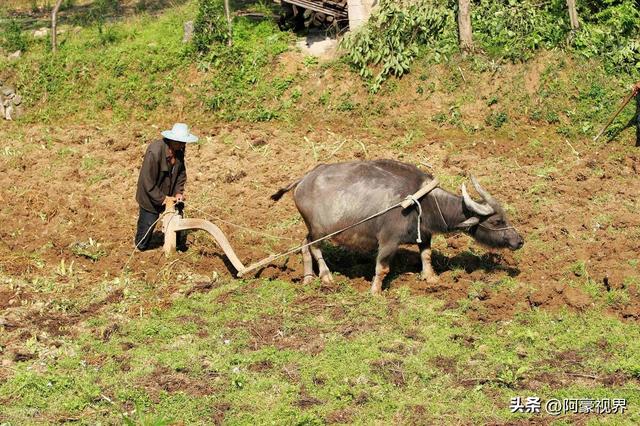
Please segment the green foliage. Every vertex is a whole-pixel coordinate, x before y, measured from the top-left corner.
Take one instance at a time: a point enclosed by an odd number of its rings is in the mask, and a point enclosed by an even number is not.
[[[552,0],[544,3],[534,0],[479,0],[473,3],[471,11],[474,42],[479,51],[491,57],[517,62],[529,60],[538,50],[560,48],[586,58],[602,57],[609,71],[620,73],[634,72],[640,75],[640,9],[636,0],[607,0],[603,2],[578,2],[581,28],[575,32],[571,31],[565,0]],[[378,10],[367,25],[353,34],[345,38],[346,58],[370,84],[374,93],[389,75],[401,76],[409,71],[411,62],[419,55],[436,62],[458,51],[457,26],[455,15],[456,2],[437,3],[427,0],[422,0],[415,2],[402,2],[382,1]]]
[[[542,4],[534,0],[519,1],[515,0],[481,0],[472,12],[475,38],[481,48],[491,55],[505,58],[514,61],[528,60],[540,47],[548,49],[558,47],[565,48],[587,58],[601,57],[617,71],[628,71],[633,68],[640,68],[640,8],[635,0],[609,0],[602,2],[578,2],[579,8],[580,28],[575,34],[571,33],[565,0],[554,0]]]
[[[120,0],[96,0],[92,5],[90,13],[90,18],[94,21],[102,23],[104,22],[106,17],[118,13],[121,9]]]
[[[186,19],[184,10],[176,10],[155,18],[144,17],[132,19],[123,23],[95,24],[79,33],[66,35],[65,40],[55,55],[51,54],[49,45],[44,42],[31,43],[29,55],[25,55],[18,61],[0,61],[0,72],[13,76],[12,80],[19,89],[26,103],[34,105],[23,119],[46,122],[61,117],[83,116],[91,118],[101,111],[109,111],[115,121],[123,120],[135,115],[143,115],[171,102],[171,96],[176,85],[175,77],[189,61],[184,54],[184,46],[181,42],[182,24]]]
[[[548,48],[559,45],[563,40],[568,27],[565,16],[558,16],[551,10],[540,6],[540,2],[529,0],[518,1],[514,0],[481,0],[477,6],[472,9],[474,35],[476,43],[493,56],[500,56],[513,61],[529,59],[534,51],[541,47]]]
[[[223,4],[222,0],[200,0],[198,8],[197,16],[194,22],[194,34],[192,43],[196,52],[203,54],[208,52],[212,49],[212,45],[216,43],[224,43],[228,40],[229,36]]]
[[[10,52],[14,52],[18,50],[26,51],[28,47],[28,42],[26,37],[23,32],[20,24],[15,20],[10,20],[8,24],[4,27],[3,32],[4,33],[0,39],[0,42],[3,48]]]
[[[244,18],[237,18],[234,24],[234,42],[232,46],[221,43],[212,44],[208,53],[200,56],[199,63],[200,69],[206,69],[210,76],[210,91],[204,100],[209,109],[226,120],[242,118],[252,121],[268,121],[281,117],[281,111],[286,109],[286,104],[280,101],[285,93],[294,90],[290,87],[294,80],[289,76],[283,79],[276,77],[272,65],[275,57],[289,48],[290,34],[281,32],[273,22],[263,21],[256,23]]]
[[[413,2],[407,6],[399,2],[388,0],[383,0],[366,25],[344,39],[343,43],[348,61],[357,69],[361,76],[370,81],[370,91],[377,92],[380,88],[382,83],[391,75],[400,77],[409,71],[411,63],[419,52],[419,45],[427,44],[438,38],[443,29],[448,12],[442,7],[434,6],[430,1],[424,0]]]
[[[502,111],[498,112],[493,111],[485,119],[485,123],[492,126],[496,129],[501,127],[508,121],[508,117],[507,113]]]
[[[604,2],[607,7],[600,10],[593,14],[585,13],[585,19],[573,42],[573,46],[577,53],[588,58],[602,56],[614,71],[628,71],[632,69],[640,70],[640,9],[634,0],[626,0],[618,2],[609,0]]]

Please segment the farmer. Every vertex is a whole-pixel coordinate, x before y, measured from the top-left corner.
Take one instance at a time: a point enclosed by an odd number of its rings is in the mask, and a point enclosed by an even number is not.
[[[184,189],[187,178],[184,157],[186,144],[196,142],[199,138],[190,133],[188,125],[182,123],[176,123],[171,130],[162,131],[163,139],[152,142],[147,148],[139,176],[137,185],[136,200],[140,206],[135,239],[136,248],[142,251],[148,250],[155,223],[164,210],[167,199],[172,198],[178,203],[184,202]],[[185,233],[178,233],[177,240],[178,249],[185,250]]]

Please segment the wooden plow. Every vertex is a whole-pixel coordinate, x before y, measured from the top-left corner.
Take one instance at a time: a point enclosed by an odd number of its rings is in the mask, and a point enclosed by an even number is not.
[[[168,198],[165,211],[167,212],[162,218],[162,231],[164,234],[164,243],[163,250],[167,256],[176,251],[177,243],[177,232],[187,230],[197,229],[206,231],[214,238],[236,270],[237,270],[237,277],[241,277],[249,272],[269,264],[276,256],[270,256],[260,261],[246,267],[244,265],[237,256],[225,235],[220,228],[209,221],[203,219],[183,218],[176,206],[174,201]]]

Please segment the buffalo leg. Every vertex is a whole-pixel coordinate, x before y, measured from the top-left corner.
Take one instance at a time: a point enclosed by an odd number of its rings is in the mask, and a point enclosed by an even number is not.
[[[383,281],[390,269],[390,263],[397,249],[397,245],[388,245],[379,247],[376,263],[375,274],[372,284],[371,293],[375,295],[381,293]]]
[[[420,278],[432,284],[438,282],[438,277],[433,269],[431,261],[431,256],[432,252],[431,247],[431,236],[426,237],[423,242],[418,244],[420,251],[420,255],[422,263],[422,270]]]
[[[317,262],[319,269],[319,275],[321,279],[324,284],[329,284],[333,283],[333,278],[330,271],[325,262],[321,251],[316,245],[312,245],[310,248],[311,253]]]
[[[308,285],[312,281],[314,276],[313,269],[313,261],[309,246],[302,247],[302,254],[304,269],[304,274],[303,283]],[[307,244],[311,241],[309,236],[304,240],[303,244]]]

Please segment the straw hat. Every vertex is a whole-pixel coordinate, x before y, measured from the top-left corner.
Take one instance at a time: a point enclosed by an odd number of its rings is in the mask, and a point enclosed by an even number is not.
[[[164,138],[175,141],[186,143],[193,143],[198,141],[198,137],[190,133],[188,125],[183,123],[175,123],[172,129],[161,132],[161,134]]]

